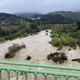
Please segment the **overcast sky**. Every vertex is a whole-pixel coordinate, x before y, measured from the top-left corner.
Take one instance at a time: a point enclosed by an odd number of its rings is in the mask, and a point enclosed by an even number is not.
[[[35,12],[44,13],[56,11],[80,11],[80,0],[0,0],[0,12],[16,13],[19,12]]]

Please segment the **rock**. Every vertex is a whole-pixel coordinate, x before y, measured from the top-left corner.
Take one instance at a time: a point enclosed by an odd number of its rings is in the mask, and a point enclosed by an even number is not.
[[[60,47],[56,50],[61,50],[63,48],[61,47]]]
[[[27,60],[31,60],[31,56],[27,56],[26,60],[27,58]]]
[[[48,35],[48,33],[45,34]]]
[[[48,54],[47,59],[50,60],[51,58],[50,54],[49,56]]]
[[[48,32],[48,30],[45,31]]]

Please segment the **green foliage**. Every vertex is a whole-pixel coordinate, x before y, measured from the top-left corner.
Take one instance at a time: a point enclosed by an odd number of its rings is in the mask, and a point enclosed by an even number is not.
[[[23,48],[27,47],[23,44],[21,45],[15,44],[14,44],[7,49],[9,50],[8,53],[5,54],[5,58],[11,58],[15,56],[15,53]]]
[[[43,22],[47,23],[48,24],[62,24],[69,23],[67,24],[72,23],[75,21],[70,18],[67,18],[67,15],[66,17],[59,14],[53,14],[55,13],[51,14],[47,14],[43,16],[42,16],[40,20]]]
[[[76,46],[76,42],[74,38],[67,36],[59,36],[61,37],[56,37],[52,38],[52,42],[51,40],[52,45],[59,47],[58,46],[60,47],[65,46],[71,46],[72,47]]]
[[[80,22],[77,23],[78,27],[78,30],[80,30]]]
[[[57,46],[61,45],[60,44],[60,39],[58,37],[54,37],[53,39],[52,37],[52,43],[51,41],[52,45]]]
[[[56,33],[53,33],[51,36],[52,38],[60,36]]]
[[[52,26],[52,36],[51,34],[52,40],[51,41],[52,45],[59,47],[68,46],[72,47],[76,47],[76,44],[78,44],[79,46],[80,42],[80,31],[78,30],[78,26],[74,24],[59,24],[61,25],[57,24],[56,25],[55,24],[53,28]]]
[[[24,45],[20,45],[20,46],[17,44],[13,44],[13,46],[11,46],[8,48],[9,50],[8,54],[9,53],[14,53],[18,51],[22,48],[24,47]]]
[[[5,40],[5,38],[3,37],[0,38],[0,43],[4,42]]]
[[[61,36],[60,39],[61,44],[64,46],[69,46],[73,47],[76,46],[76,42],[74,38],[67,36]]]
[[[50,26],[46,24],[42,24],[40,21],[36,20],[31,20],[26,18],[20,17],[14,15],[2,13],[0,15],[0,37],[4,37],[6,40],[10,40],[14,39],[18,37],[23,37],[28,35],[29,34],[33,34],[38,32],[42,30],[50,28]]]

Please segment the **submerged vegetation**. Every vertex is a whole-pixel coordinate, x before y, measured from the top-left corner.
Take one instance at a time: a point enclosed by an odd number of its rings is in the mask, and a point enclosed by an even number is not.
[[[47,55],[47,59],[50,60],[54,61],[56,64],[57,62],[61,64],[68,60],[67,55],[66,57],[65,53],[53,52],[55,53],[49,53],[51,54]]]
[[[11,58],[15,56],[16,54],[15,53],[23,48],[27,47],[23,44],[22,45],[14,44],[8,48],[8,53],[5,54],[5,58]]]

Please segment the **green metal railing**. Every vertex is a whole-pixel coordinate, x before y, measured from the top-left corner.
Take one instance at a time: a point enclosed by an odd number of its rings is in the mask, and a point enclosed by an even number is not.
[[[43,80],[50,80],[49,76],[48,78],[49,75],[53,76],[53,79],[51,77],[51,80],[58,80],[56,79],[61,76],[62,77],[63,77],[65,78],[61,80],[74,80],[69,78],[75,78],[75,80],[80,80],[80,76],[79,71],[80,73],[80,68],[71,67],[59,66],[46,65],[40,64],[28,64],[24,63],[12,62],[6,62],[0,61],[0,65],[1,63],[0,68],[0,80],[3,80],[3,78],[1,77],[5,76],[5,74],[3,75],[2,76],[2,71],[5,71],[6,73],[6,77],[5,78],[4,80],[11,80],[11,76],[10,73],[12,70],[15,74],[14,78],[15,76],[15,79],[13,80],[39,80],[37,79],[42,80],[41,76],[40,75],[38,79],[38,75],[41,74],[43,75]],[[19,73],[23,73],[22,74],[24,77],[24,79],[19,79],[19,75],[20,77]],[[41,68],[47,68],[47,71],[46,69],[38,70],[39,66]],[[15,67],[14,67],[14,65],[23,67],[25,68]],[[75,71],[77,73],[68,73],[71,71]],[[29,76],[29,74],[33,74],[31,79]],[[64,70],[68,71],[69,72],[64,72]],[[11,67],[7,67],[7,65],[9,66]],[[32,69],[27,68],[29,67]],[[53,70],[55,69],[58,71]],[[49,70],[50,68],[51,70],[52,71]],[[34,67],[32,68],[30,67]],[[35,70],[34,68],[35,67]],[[62,71],[59,71],[60,70]]]

